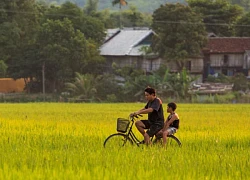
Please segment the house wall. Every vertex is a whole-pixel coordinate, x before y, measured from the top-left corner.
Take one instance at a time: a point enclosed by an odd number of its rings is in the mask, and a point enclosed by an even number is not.
[[[161,60],[160,58],[152,59],[145,59],[145,57],[142,61],[141,68],[145,70],[147,72],[151,72],[159,69],[161,64]]]
[[[243,68],[246,69],[250,70],[250,56],[247,54],[245,54],[244,57]]]
[[[107,58],[106,56],[107,64],[107,71],[112,71],[112,66],[114,62],[118,67],[122,67],[129,66],[134,67],[136,68],[145,70],[145,72],[151,72],[155,70],[159,69],[161,63],[161,59],[160,58],[154,59],[147,59],[142,56],[108,56]]]
[[[189,69],[190,71],[190,73],[202,73],[204,68],[204,63],[203,58],[197,58],[195,59],[190,59],[191,65],[191,69]]]
[[[220,67],[224,66],[231,67],[241,67],[243,66],[243,62],[244,56],[243,54],[211,54],[210,57],[210,66],[213,67]]]
[[[203,72],[204,66],[204,62],[203,58],[191,58],[193,59],[189,59],[187,60],[186,69],[191,73],[196,73],[201,74]],[[169,68],[171,72],[179,72],[180,70],[180,69],[177,64],[173,61],[167,63],[167,67]]]
[[[170,71],[171,72],[178,72],[179,71],[179,67],[178,67],[177,63],[176,63],[172,61],[168,62],[167,61],[166,65]]]
[[[242,54],[229,54],[223,53],[225,54],[211,54],[210,53],[208,63],[209,61],[209,67],[208,74],[209,74],[213,75],[217,73],[221,73],[227,76],[232,76],[236,73],[243,73],[244,56],[243,52]]]

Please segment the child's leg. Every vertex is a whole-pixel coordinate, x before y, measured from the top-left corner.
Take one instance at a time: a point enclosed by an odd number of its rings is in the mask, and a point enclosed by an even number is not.
[[[165,146],[167,141],[167,136],[169,132],[166,130],[165,130],[162,135],[163,137],[162,136],[163,140],[163,146]]]

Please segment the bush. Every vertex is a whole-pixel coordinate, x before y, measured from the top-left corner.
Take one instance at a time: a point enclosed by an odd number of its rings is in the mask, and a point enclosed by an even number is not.
[[[110,94],[108,95],[107,96],[107,101],[110,102],[117,102],[117,98],[115,94]]]

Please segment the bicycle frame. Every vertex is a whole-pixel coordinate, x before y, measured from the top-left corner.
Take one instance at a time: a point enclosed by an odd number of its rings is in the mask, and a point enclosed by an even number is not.
[[[125,144],[127,142],[127,138],[130,138],[138,147],[139,145],[139,143],[140,141],[133,132],[132,130],[135,120],[133,116],[131,120],[132,122],[129,128],[128,127],[128,131],[124,134],[126,134],[126,139]]]

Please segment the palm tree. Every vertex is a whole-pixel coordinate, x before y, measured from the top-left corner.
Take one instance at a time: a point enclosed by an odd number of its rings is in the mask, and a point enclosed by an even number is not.
[[[124,0],[113,0],[112,3],[113,7],[114,6],[117,4],[119,4],[119,5],[120,10],[122,5],[127,5],[127,2]]]
[[[96,85],[96,81],[95,77],[91,74],[81,74],[77,72],[76,71],[76,76],[73,83],[67,82],[69,83],[65,83],[66,89],[67,90],[73,94],[73,95],[77,96],[77,98],[81,99],[90,100],[90,99],[92,100],[97,91],[95,87]]]
[[[119,17],[119,21],[120,27],[121,29],[121,6],[123,5],[127,5],[127,2],[124,0],[113,0],[112,3],[113,7],[114,6],[117,4],[119,4],[120,13]]]

